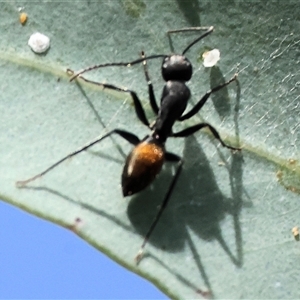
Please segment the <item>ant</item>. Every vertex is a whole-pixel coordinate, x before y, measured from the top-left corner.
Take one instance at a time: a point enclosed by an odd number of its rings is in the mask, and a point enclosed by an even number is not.
[[[218,91],[237,79],[237,73],[229,80],[218,86],[213,88],[206,93],[190,111],[184,114],[191,92],[185,83],[192,78],[192,64],[184,55],[192,46],[212,32],[214,28],[210,27],[187,28],[178,30],[168,31],[168,34],[176,32],[182,32],[192,30],[206,30],[203,34],[188,45],[181,54],[172,54],[168,55],[162,54],[146,57],[143,51],[140,58],[131,62],[110,63],[97,65],[82,70],[75,74],[71,69],[66,70],[72,75],[70,82],[78,77],[87,82],[109,89],[127,93],[131,95],[134,105],[136,114],[139,120],[152,131],[141,140],[134,133],[120,129],[114,129],[90,142],[84,146],[62,158],[42,172],[26,180],[16,182],[18,187],[22,187],[47,173],[67,159],[76,155],[84,151],[113,134],[117,134],[135,147],[129,154],[126,159],[122,174],[122,191],[124,197],[132,195],[143,190],[152,183],[155,178],[160,172],[165,161],[177,163],[177,168],[175,174],[159,209],[149,229],[145,236],[140,249],[135,259],[137,263],[141,260],[144,248],[168,203],[171,195],[182,169],[183,161],[181,157],[176,154],[169,152],[165,149],[165,142],[170,137],[177,138],[186,137],[204,128],[208,128],[216,139],[225,147],[232,150],[241,150],[241,148],[235,147],[228,145],[223,141],[215,128],[209,124],[202,122],[187,128],[178,132],[173,132],[172,127],[176,121],[183,121],[195,116],[206,102],[211,94]],[[104,67],[117,66],[130,66],[142,63],[146,80],[148,85],[148,92],[151,107],[156,116],[155,122],[151,125],[146,116],[140,100],[135,91],[124,88],[121,88],[111,84],[101,83],[89,80],[83,77],[82,74],[89,71]],[[162,76],[165,82],[162,93],[160,107],[157,104],[147,67],[147,59],[163,58],[161,69]]]

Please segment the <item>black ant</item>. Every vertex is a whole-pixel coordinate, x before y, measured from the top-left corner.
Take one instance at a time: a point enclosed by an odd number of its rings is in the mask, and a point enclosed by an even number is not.
[[[168,203],[173,190],[182,169],[183,161],[181,157],[165,150],[165,141],[170,137],[176,138],[189,136],[203,128],[208,128],[214,136],[223,146],[233,150],[240,150],[240,148],[227,145],[221,138],[216,129],[208,123],[200,123],[178,132],[173,132],[172,129],[175,121],[183,121],[192,117],[198,112],[206,102],[211,94],[221,89],[237,79],[237,73],[230,80],[208,91],[189,112],[184,113],[191,93],[186,84],[192,77],[192,66],[190,62],[184,55],[191,47],[213,31],[213,27],[205,28],[190,28],[171,31],[167,33],[180,32],[190,30],[206,30],[202,35],[189,44],[181,54],[161,55],[154,55],[146,57],[143,52],[141,58],[131,62],[110,63],[97,65],[85,69],[77,73],[70,70],[67,71],[73,74],[70,80],[71,81],[78,77],[89,83],[95,84],[108,89],[129,93],[133,100],[136,114],[139,120],[151,130],[151,133],[141,140],[134,133],[119,129],[115,129],[96,139],[77,150],[69,154],[52,165],[42,172],[26,180],[16,182],[17,186],[21,187],[42,176],[60,164],[67,159],[87,149],[113,134],[117,134],[135,146],[127,157],[122,174],[122,189],[124,197],[132,195],[146,188],[155,178],[161,170],[165,161],[176,162],[177,166],[176,172],[169,187],[155,218],[145,236],[141,247],[136,257],[137,262],[141,259],[144,248]],[[147,81],[150,104],[152,109],[157,116],[154,123],[150,124],[146,116],[140,100],[134,91],[108,84],[91,81],[81,76],[85,72],[103,67],[116,66],[131,66],[142,62],[144,69],[144,73]],[[161,70],[165,84],[162,93],[160,107],[157,104],[152,85],[147,68],[147,59],[163,58]]]

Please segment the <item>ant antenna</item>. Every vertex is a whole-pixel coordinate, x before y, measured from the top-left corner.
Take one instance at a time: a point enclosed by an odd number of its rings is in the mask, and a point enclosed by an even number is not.
[[[206,32],[202,35],[189,44],[183,51],[182,54],[183,55],[195,44],[202,39],[212,32],[214,29],[214,27],[212,26],[208,27],[191,27],[174,30],[169,30],[167,33],[167,34],[183,32],[197,31],[206,30]]]
[[[183,51],[182,54],[183,55],[195,44],[202,39],[211,33],[214,29],[214,27],[212,26],[210,27],[209,27],[207,31],[202,35],[189,44]]]
[[[143,62],[146,60],[154,59],[159,58],[164,58],[168,56],[163,54],[157,54],[159,55],[154,55],[140,58],[131,62],[127,62],[111,63],[101,64],[92,66],[82,70],[73,75],[70,79],[70,81],[72,81],[82,74],[86,72],[100,68],[106,67],[117,66],[122,66],[129,67],[136,64]]]
[[[162,54],[156,54],[158,55],[153,55],[145,57],[129,62],[109,63],[103,64],[95,65],[82,70],[73,75],[70,79],[70,81],[72,81],[82,74],[95,69],[114,66],[122,66],[129,67],[133,65],[153,59],[159,58],[163,58],[168,57],[168,55]],[[196,39],[186,47],[182,53],[183,56],[194,44],[195,44],[202,39],[208,35],[214,30],[214,29],[213,25],[209,27],[198,27],[186,28],[178,30],[171,30],[167,32],[168,34],[173,33],[179,32],[192,31],[207,30],[205,33]]]

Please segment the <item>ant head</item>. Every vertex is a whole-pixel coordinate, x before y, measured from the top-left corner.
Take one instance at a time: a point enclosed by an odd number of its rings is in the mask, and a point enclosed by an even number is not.
[[[188,59],[185,56],[181,55],[171,55],[166,57],[165,57],[163,61],[161,71],[162,69],[162,75],[165,81],[173,80],[184,81],[186,81],[185,82],[190,80],[192,76],[192,65]]]

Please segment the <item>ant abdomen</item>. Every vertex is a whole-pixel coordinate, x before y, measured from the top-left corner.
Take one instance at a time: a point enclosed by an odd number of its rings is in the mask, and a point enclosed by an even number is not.
[[[165,150],[163,145],[157,142],[152,141],[151,137],[147,139],[136,145],[128,156],[123,170],[122,177],[122,186],[123,196],[128,196],[136,193],[142,190],[150,184],[152,183],[156,176],[160,171],[164,162]]]

